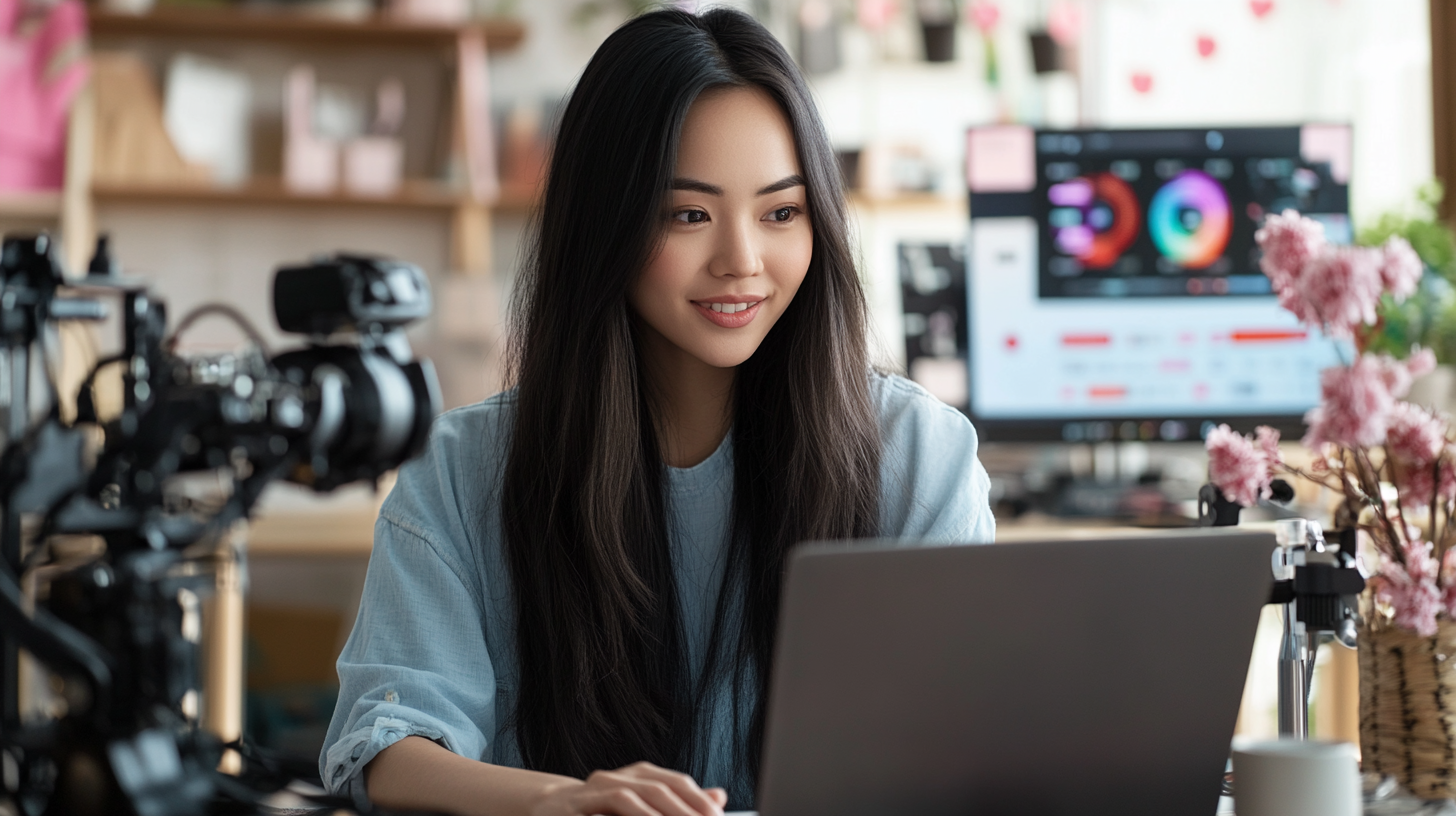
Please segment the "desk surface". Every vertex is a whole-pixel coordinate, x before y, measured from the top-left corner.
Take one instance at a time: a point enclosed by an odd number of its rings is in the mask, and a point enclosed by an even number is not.
[[[1234,816],[1235,812],[1233,808],[1233,799],[1225,796],[1220,798],[1219,805],[1214,816]],[[735,812],[725,812],[724,816],[758,816],[758,812],[754,811],[739,811]]]
[[[261,556],[318,556],[367,557],[371,551],[374,525],[379,507],[390,486],[381,485],[377,496],[359,495],[345,500],[319,499],[312,507],[297,500],[263,508],[251,522],[248,536],[250,553]],[[1117,520],[1037,516],[998,523],[997,542],[1004,543],[1056,539],[1084,539],[1123,536],[1139,537],[1164,533],[1168,530],[1125,526]]]

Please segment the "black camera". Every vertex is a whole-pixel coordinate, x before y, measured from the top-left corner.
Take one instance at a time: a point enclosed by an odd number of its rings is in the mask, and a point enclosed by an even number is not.
[[[187,601],[208,591],[194,544],[214,540],[250,513],[267,483],[286,479],[322,492],[350,482],[374,480],[420,451],[441,401],[430,361],[414,359],[402,327],[428,315],[431,301],[426,276],[412,264],[345,254],[278,270],[272,291],[279,328],[308,336],[305,346],[270,357],[260,334],[230,306],[201,306],[168,335],[166,307],[143,286],[115,275],[103,239],[85,281],[67,285],[45,236],[7,239],[0,249],[0,395],[5,443],[0,459],[0,671],[4,687],[0,734],[6,796],[20,813],[127,813],[167,816],[218,811],[219,796],[239,813],[258,791],[215,771],[223,746],[199,728],[188,708],[198,688],[198,638],[189,634]],[[102,297],[120,295],[123,350],[98,362],[78,393],[75,422],[62,422],[55,401],[30,394],[32,359],[48,366],[47,334],[59,319],[103,319]],[[23,646],[58,678],[63,715],[44,724],[21,723],[17,706],[17,650]],[[233,319],[253,341],[248,349],[218,356],[184,356],[175,352],[179,333],[207,314]],[[21,578],[48,557],[50,540],[74,535],[97,536],[105,545],[98,556],[52,570],[46,596],[32,607],[19,588]],[[185,474],[209,471],[227,477],[222,497],[198,502],[170,488]],[[94,385],[100,370],[120,366],[123,398],[119,414],[101,419]],[[91,443],[93,426],[105,432],[99,448]],[[32,416],[30,405],[49,406]]]

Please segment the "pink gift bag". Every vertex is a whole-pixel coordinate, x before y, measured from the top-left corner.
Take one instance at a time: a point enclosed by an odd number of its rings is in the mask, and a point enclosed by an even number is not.
[[[58,72],[52,63],[86,35],[86,12],[80,0],[64,0],[52,8],[38,29],[24,37],[19,34],[23,0],[0,0],[0,191],[57,189],[63,184],[67,118],[71,104],[88,78],[87,63],[78,57]]]

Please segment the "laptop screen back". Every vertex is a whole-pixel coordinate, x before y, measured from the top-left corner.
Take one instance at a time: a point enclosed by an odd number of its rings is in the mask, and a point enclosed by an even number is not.
[[[777,646],[758,804],[763,816],[849,816],[985,814],[1124,816],[1214,813],[1260,614],[1270,588],[1271,534],[1196,531],[1145,538],[922,548],[853,544],[804,547],[791,560]]]

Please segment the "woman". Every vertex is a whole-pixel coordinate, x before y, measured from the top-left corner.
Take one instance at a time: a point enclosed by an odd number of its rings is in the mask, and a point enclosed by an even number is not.
[[[467,813],[710,816],[752,804],[782,569],[790,547],[803,540],[880,536],[952,541],[989,541],[994,531],[974,432],[966,419],[905,380],[871,373],[866,350],[866,309],[851,256],[838,168],[803,79],[778,42],[748,16],[720,9],[698,16],[668,10],[637,17],[608,38],[587,67],[564,113],[530,257],[517,291],[513,390],[439,418],[426,455],[406,466],[381,512],[360,615],[338,664],[342,690],[320,765],[325,783],[389,806]]]

